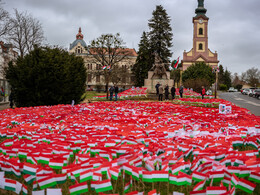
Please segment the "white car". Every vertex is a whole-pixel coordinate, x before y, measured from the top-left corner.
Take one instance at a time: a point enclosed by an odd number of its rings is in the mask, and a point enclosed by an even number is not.
[[[238,90],[233,87],[230,87],[228,91],[229,92],[237,92]]]
[[[206,95],[212,95],[212,91],[211,90],[207,90]]]

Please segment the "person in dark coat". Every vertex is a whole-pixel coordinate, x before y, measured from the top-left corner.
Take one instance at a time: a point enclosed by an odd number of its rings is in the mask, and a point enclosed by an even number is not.
[[[165,92],[165,100],[169,100],[169,87],[166,83],[165,90],[164,88]]]
[[[175,97],[176,90],[174,86],[171,88],[171,92],[172,100],[176,98]]]
[[[109,90],[110,94],[110,101],[112,101],[113,97],[114,89],[115,91],[114,86],[111,86]]]
[[[119,90],[117,85],[116,84],[114,89],[115,93],[115,101],[117,101],[117,95]]]
[[[158,82],[155,87],[156,89],[156,95],[158,96],[159,95],[159,91],[160,83]]]
[[[158,98],[159,96],[159,101],[162,101],[163,97],[163,86],[161,84],[159,87],[159,94]]]
[[[180,97],[181,99],[183,96],[183,87],[182,85],[179,89]]]

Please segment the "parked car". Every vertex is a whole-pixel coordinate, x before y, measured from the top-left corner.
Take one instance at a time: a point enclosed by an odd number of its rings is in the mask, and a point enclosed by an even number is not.
[[[206,93],[206,95],[212,95],[212,91],[211,90],[207,90]]]
[[[244,88],[239,91],[243,94],[243,92]]]
[[[238,90],[233,87],[230,87],[228,91],[229,92],[237,92]]]
[[[249,94],[250,90],[249,88],[245,88],[242,93],[242,94],[247,95]]]
[[[260,99],[260,89],[256,89],[254,92],[253,97]]]

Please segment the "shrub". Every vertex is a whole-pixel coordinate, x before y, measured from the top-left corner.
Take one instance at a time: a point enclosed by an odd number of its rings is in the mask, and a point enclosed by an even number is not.
[[[220,84],[220,89],[221,91],[225,91],[229,88],[224,84]]]
[[[82,58],[71,55],[65,50],[58,48],[51,48],[47,47],[41,48],[36,47],[35,49],[25,56],[17,59],[16,63],[10,62],[8,67],[5,70],[5,74],[8,81],[11,85],[15,103],[19,107],[46,105],[69,104],[74,100],[78,104],[81,100],[81,96],[85,93],[86,71]]]

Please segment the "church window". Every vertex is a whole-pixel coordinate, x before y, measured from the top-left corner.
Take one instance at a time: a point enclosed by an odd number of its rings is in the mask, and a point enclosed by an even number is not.
[[[203,28],[199,28],[199,35],[203,35]]]
[[[99,83],[100,81],[100,75],[96,75],[96,83]]]
[[[203,50],[203,44],[201,42],[199,45],[199,50]]]
[[[90,74],[89,73],[87,79],[88,77],[88,82],[91,82],[92,78],[92,75]]]
[[[78,45],[76,52],[76,53],[80,53],[78,54],[82,53],[82,48],[79,46]]]

